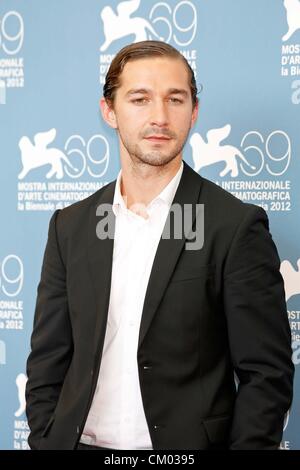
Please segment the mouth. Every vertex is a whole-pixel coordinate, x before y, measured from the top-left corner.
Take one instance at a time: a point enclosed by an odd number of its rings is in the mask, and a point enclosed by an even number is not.
[[[155,135],[154,136],[150,136],[145,138],[145,140],[151,141],[154,142],[163,142],[171,140],[171,139],[165,136],[161,136]]]

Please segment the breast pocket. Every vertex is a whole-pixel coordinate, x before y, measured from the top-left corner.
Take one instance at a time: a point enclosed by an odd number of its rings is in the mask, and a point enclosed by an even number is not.
[[[169,283],[160,306],[160,311],[157,317],[159,324],[159,330],[167,333],[163,336],[164,345],[171,354],[181,357],[196,357],[198,361],[200,338],[200,331],[210,332],[213,328],[214,324],[212,312],[214,310],[215,296],[214,277],[215,267],[212,265],[198,266],[193,265],[185,266],[181,263],[176,268]],[[176,338],[175,344],[173,339]]]
[[[210,264],[210,265],[197,266],[195,265],[187,265],[187,263],[180,263],[180,265],[176,268],[170,281],[172,283],[180,281],[186,281],[194,279],[202,278],[213,277],[215,272],[215,265]]]

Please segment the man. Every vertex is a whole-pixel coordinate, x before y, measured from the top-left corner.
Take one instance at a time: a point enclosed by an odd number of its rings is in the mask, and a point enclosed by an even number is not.
[[[86,199],[54,213],[51,219],[38,292],[30,355],[27,366],[27,414],[30,428],[29,445],[35,449],[277,449],[281,441],[284,416],[291,403],[292,395],[293,364],[291,360],[290,333],[277,251],[268,230],[267,216],[261,208],[240,201],[193,171],[182,159],[182,151],[190,129],[195,123],[198,111],[197,90],[193,72],[182,54],[163,42],[145,41],[124,47],[114,58],[107,75],[101,107],[104,120],[117,131],[120,149],[121,169],[117,179]],[[179,237],[178,212],[185,229]],[[183,211],[170,213],[175,206]],[[196,234],[192,243],[190,234]]]

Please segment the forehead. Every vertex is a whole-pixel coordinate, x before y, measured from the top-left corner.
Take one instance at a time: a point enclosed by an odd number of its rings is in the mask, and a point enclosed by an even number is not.
[[[153,57],[151,58],[140,59],[127,62],[120,76],[120,86],[126,93],[126,89],[137,86],[138,87],[171,88],[185,88],[189,91],[189,75],[187,67],[181,59],[176,59],[165,57]]]

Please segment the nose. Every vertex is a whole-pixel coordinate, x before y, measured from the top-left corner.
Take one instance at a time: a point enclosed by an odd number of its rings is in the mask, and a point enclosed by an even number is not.
[[[151,125],[155,125],[161,127],[163,127],[169,124],[169,112],[167,107],[167,103],[164,102],[160,100],[157,100],[152,103],[151,111],[150,122]]]

